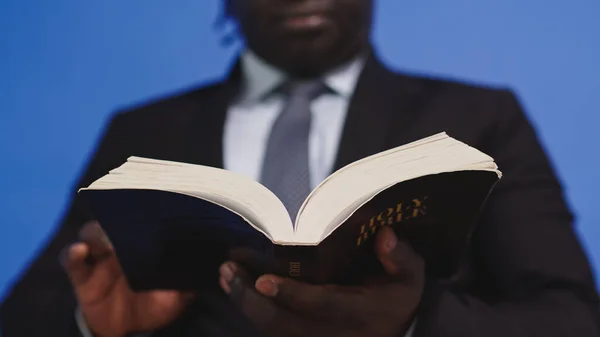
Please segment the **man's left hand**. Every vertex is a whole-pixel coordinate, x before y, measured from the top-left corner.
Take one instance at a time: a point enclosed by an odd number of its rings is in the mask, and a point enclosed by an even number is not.
[[[423,259],[405,242],[398,240],[391,228],[384,228],[376,235],[375,252],[387,275],[384,280],[362,286],[313,285],[274,275],[264,275],[258,278],[254,286],[248,284],[246,272],[235,262],[227,262],[220,267],[220,284],[254,325],[268,337],[285,336],[307,336],[311,337],[328,336],[337,336],[402,337],[411,325],[423,292],[425,276]]]

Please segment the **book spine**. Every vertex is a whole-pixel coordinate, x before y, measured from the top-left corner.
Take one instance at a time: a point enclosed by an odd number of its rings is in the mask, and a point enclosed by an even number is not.
[[[313,246],[287,246],[273,245],[273,272],[278,275],[295,279],[302,281],[314,283],[321,283],[326,281],[328,277],[326,271],[321,263],[319,263],[318,254],[319,247]]]

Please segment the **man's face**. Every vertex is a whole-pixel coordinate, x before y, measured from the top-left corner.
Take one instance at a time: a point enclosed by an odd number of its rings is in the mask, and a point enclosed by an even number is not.
[[[373,0],[230,0],[232,14],[238,21],[249,48],[269,62],[297,75],[315,75],[351,58],[367,46],[369,37],[371,23]]]

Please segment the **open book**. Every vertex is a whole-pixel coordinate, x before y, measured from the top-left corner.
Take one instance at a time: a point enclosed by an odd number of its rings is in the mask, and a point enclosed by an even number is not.
[[[233,256],[246,260],[255,273],[274,272],[316,283],[354,281],[376,269],[372,251],[373,237],[381,226],[392,226],[399,236],[410,241],[416,251],[426,258],[431,273],[438,276],[450,276],[455,271],[482,206],[501,174],[491,157],[445,134],[441,133],[354,162],[333,173],[313,190],[304,202],[296,219],[291,219],[281,201],[263,185],[242,175],[218,168],[137,157],[131,157],[124,163],[79,192],[100,222],[111,241],[131,286],[140,290],[159,288],[190,289],[211,281],[201,274],[208,272],[213,277],[222,261]]]

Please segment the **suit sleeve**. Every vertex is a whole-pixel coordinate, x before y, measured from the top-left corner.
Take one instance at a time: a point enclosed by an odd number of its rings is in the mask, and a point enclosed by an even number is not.
[[[78,232],[83,223],[92,219],[91,215],[85,207],[74,196],[59,227],[49,241],[24,272],[5,299],[0,309],[0,323],[1,335],[5,337],[34,336],[79,336],[80,333],[74,318],[76,305],[74,296],[67,276],[59,262],[59,254],[67,245],[76,241]],[[130,143],[128,135],[131,131],[124,120],[125,115],[116,115],[108,125],[84,173],[78,180],[77,187],[87,185],[103,175],[111,169],[119,165],[126,159]]]
[[[514,95],[502,91],[488,108],[495,110],[496,121],[485,137],[484,150],[494,158],[503,172],[503,177],[489,199],[473,237],[469,264],[471,271],[468,283],[462,285],[433,283],[422,303],[416,337],[450,336],[471,337],[479,336],[494,337],[531,337],[536,336],[587,337],[600,336],[600,321],[598,298],[589,264],[573,229],[572,216],[563,198],[561,187],[533,130]]]

